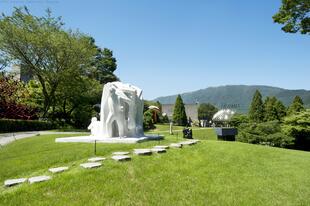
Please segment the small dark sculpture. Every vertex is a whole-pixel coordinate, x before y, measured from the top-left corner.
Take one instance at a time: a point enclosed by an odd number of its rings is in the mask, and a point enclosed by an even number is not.
[[[186,128],[184,128],[183,131],[183,138],[189,139],[193,139],[192,136],[192,129]]]

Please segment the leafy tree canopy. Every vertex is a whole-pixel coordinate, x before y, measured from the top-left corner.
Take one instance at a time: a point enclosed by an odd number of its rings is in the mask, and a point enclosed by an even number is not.
[[[287,116],[284,120],[283,129],[286,134],[291,136],[295,138],[295,144],[296,148],[306,150],[310,150],[310,109],[302,111],[301,112],[292,114],[293,115]]]
[[[213,105],[209,103],[203,103],[199,105],[198,110],[198,119],[201,120],[208,120],[208,121],[212,119],[213,115],[218,111],[218,108],[217,108]]]
[[[288,114],[290,115],[295,113],[300,112],[305,110],[303,102],[301,98],[302,97],[296,96],[295,97],[292,103],[289,107],[288,110]]]
[[[42,17],[33,16],[26,7],[23,8],[15,8],[11,16],[2,15],[0,19],[0,53],[11,60],[11,63],[16,63],[21,65],[29,70],[33,74],[35,79],[39,81],[44,99],[43,104],[43,117],[48,116],[48,113],[56,111],[60,102],[63,107],[70,105],[69,112],[74,106],[73,99],[78,99],[88,91],[89,80],[86,78],[94,78],[103,83],[117,79],[113,74],[116,68],[116,60],[112,55],[112,51],[106,49],[102,50],[94,44],[94,40],[90,37],[78,31],[66,30],[63,27],[64,24],[60,17],[53,17],[51,11],[47,10],[46,15]],[[92,75],[95,69],[98,75],[94,77]],[[70,98],[71,103],[68,102]]]
[[[310,1],[308,0],[282,0],[282,4],[278,12],[273,17],[274,22],[281,24],[283,24],[282,30],[289,33],[294,33],[299,32],[302,34],[310,34]]]

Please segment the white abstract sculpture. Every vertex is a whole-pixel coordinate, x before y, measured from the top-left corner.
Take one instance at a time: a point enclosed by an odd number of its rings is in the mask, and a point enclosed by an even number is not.
[[[103,90],[101,102],[100,119],[98,126],[98,132],[94,128],[94,135],[99,138],[124,137],[140,137],[144,136],[143,129],[143,105],[142,90],[137,87],[127,84],[119,82],[106,83]],[[91,129],[92,122],[89,128]]]
[[[94,143],[98,142],[103,143],[136,143],[148,140],[162,139],[164,136],[156,135],[149,135],[145,136],[143,130],[143,107],[142,90],[132,85],[119,82],[106,83],[103,89],[101,102],[100,117],[100,121],[95,117],[92,118],[91,123],[88,128],[91,132],[90,136],[67,137],[61,138],[56,138],[55,142],[89,142]]]

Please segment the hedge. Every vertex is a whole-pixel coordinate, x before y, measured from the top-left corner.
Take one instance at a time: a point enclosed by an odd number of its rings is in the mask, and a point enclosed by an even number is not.
[[[46,121],[34,120],[25,120],[5,119],[0,119],[0,132],[9,132],[28,131],[34,131],[45,130],[54,129],[58,126],[57,125],[51,122]]]

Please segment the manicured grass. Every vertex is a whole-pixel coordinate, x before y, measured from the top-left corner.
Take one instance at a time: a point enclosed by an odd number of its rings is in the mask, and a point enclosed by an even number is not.
[[[217,140],[217,137],[215,132],[213,128],[205,128],[195,127],[191,127],[191,128],[193,132],[193,138],[203,140]],[[164,125],[156,125],[156,129],[148,131],[147,133],[157,133],[166,135],[169,134],[169,130],[170,126],[166,124]],[[181,138],[183,137],[182,129],[183,131],[184,127],[180,126],[173,126],[173,130],[174,136],[177,136]]]
[[[29,177],[35,175],[50,174],[46,171],[50,167],[70,165],[70,170],[61,174],[52,175],[53,179],[47,182],[30,185],[26,184],[9,188],[0,187],[0,205],[310,205],[310,153],[234,142],[212,141],[204,140],[196,145],[184,147],[183,149],[169,149],[166,154],[154,154],[150,156],[133,156],[132,161],[122,163],[106,160],[101,168],[90,170],[83,169],[78,166],[93,155],[93,144],[71,143],[55,143],[54,139],[63,135],[43,135],[37,137],[19,140],[0,149],[0,178],[1,182],[8,178]],[[146,148],[154,145],[182,141],[175,136],[166,136],[166,140],[160,142],[154,141],[128,145],[120,144],[97,144],[98,155],[109,157],[113,151],[129,151],[135,148]]]

